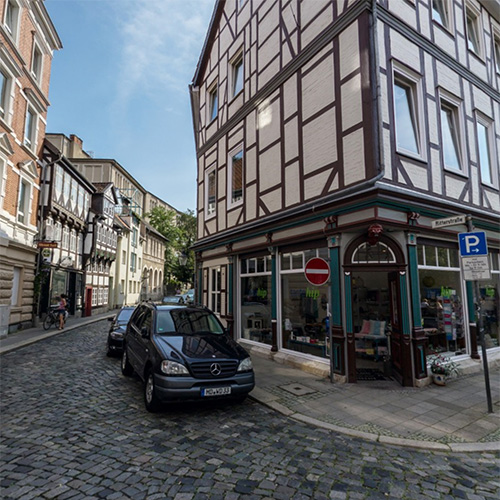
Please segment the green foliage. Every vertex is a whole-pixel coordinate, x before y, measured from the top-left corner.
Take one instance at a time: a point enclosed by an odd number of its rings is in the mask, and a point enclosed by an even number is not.
[[[173,210],[166,210],[162,207],[155,207],[147,215],[150,224],[168,240],[166,244],[165,255],[165,268],[164,272],[166,285],[171,285],[179,283],[184,284],[192,283],[195,262],[194,253],[190,248],[195,241],[196,237],[196,218],[193,211],[189,210],[180,214]],[[187,256],[187,262],[184,267],[179,264],[179,255],[183,253]]]

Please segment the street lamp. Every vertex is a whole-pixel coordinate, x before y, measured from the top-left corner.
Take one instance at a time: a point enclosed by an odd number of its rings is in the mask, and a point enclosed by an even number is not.
[[[188,258],[186,254],[183,251],[182,253],[178,255],[178,259],[180,266],[185,266],[187,263]]]

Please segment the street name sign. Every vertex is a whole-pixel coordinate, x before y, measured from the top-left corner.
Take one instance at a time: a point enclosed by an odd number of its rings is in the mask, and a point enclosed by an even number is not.
[[[441,219],[433,220],[432,223],[432,228],[437,228],[456,225],[463,224],[467,223],[466,222],[466,216],[464,215],[458,215],[450,217]]]
[[[309,260],[306,264],[304,272],[305,276],[309,283],[313,285],[318,286],[325,284],[328,280],[330,276],[330,271],[329,264],[322,258],[317,257]]]

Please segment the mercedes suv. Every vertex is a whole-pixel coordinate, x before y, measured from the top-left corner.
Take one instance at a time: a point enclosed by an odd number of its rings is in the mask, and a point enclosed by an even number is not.
[[[157,305],[147,302],[137,307],[129,321],[125,332],[121,368],[123,374],[130,377],[134,372],[144,381],[144,401],[147,410],[153,412],[158,410],[163,402],[189,400],[204,400],[220,398],[231,398],[242,401],[254,387],[254,374],[249,354],[229,336],[217,317],[209,309],[196,307]]]

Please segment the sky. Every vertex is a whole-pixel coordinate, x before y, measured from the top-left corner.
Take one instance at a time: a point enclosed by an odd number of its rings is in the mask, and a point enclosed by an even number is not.
[[[76,134],[83,142],[83,148],[95,158],[114,159],[134,177],[143,187],[180,211],[196,210],[196,156],[188,85],[192,81],[205,39],[216,0],[45,0],[45,5],[64,47],[53,54],[49,97],[51,105],[47,116],[47,133]]]

